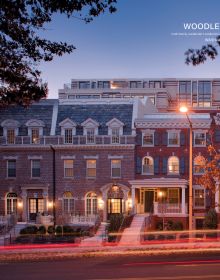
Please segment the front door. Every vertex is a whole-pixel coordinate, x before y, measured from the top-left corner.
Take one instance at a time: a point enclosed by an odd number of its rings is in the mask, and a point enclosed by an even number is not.
[[[37,213],[42,213],[44,210],[44,200],[41,198],[30,198],[29,201],[29,218],[31,221],[35,221],[36,219]]]
[[[144,206],[144,212],[147,213],[153,212],[153,208],[154,196],[154,191],[152,190],[147,190],[145,191]]]

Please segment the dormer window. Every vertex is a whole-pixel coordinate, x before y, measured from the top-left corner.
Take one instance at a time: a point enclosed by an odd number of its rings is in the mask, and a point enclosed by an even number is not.
[[[59,123],[59,125],[61,128],[61,134],[64,138],[64,144],[73,144],[73,137],[76,133],[76,123],[71,120],[68,118]]]
[[[86,136],[86,144],[95,144],[96,142],[96,135],[98,135],[98,129],[99,123],[94,120],[93,119],[89,118],[81,124],[83,127],[83,135]]]
[[[45,125],[43,121],[35,119],[32,119],[26,122],[26,126],[28,127],[28,135],[30,138],[30,143],[33,144],[40,144],[40,137],[43,136],[43,128]]]
[[[15,139],[18,134],[18,130],[20,125],[16,120],[7,119],[1,123],[1,125],[3,128],[3,134],[6,140],[6,143],[9,144],[15,144]]]
[[[120,136],[123,135],[123,129],[124,123],[123,123],[119,120],[115,118],[113,118],[113,119],[106,123],[106,124],[108,127],[108,135],[112,136],[111,137],[111,144],[120,144]]]

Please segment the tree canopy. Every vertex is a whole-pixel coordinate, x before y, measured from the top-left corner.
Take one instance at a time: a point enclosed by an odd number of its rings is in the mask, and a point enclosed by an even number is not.
[[[6,106],[12,104],[19,104],[25,106],[29,105],[33,101],[37,101],[47,96],[48,91],[47,84],[42,82],[41,77],[41,73],[38,69],[38,66],[41,61],[52,61],[55,56],[61,56],[66,53],[69,54],[76,48],[64,42],[54,42],[38,36],[39,30],[44,30],[44,24],[51,22],[54,13],[64,14],[69,18],[73,16],[78,18],[87,23],[92,21],[96,17],[103,13],[107,10],[111,13],[115,12],[117,0],[25,0],[0,0],[0,79],[0,106]]]
[[[203,46],[199,49],[189,49],[185,52],[186,58],[185,62],[188,65],[192,64],[194,66],[201,65],[199,64],[203,63],[209,58],[213,60],[217,57],[218,53],[217,48],[220,47],[220,37],[219,35],[216,39],[216,44],[214,47],[212,44],[208,44]]]

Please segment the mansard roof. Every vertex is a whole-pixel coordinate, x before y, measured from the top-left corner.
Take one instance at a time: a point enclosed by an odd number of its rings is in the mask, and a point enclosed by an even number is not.
[[[64,119],[68,118],[74,122],[79,126],[88,119],[90,118],[95,121],[99,124],[99,134],[102,135],[108,134],[108,128],[106,124],[114,118],[116,118],[124,124],[124,134],[127,135],[131,134],[132,114],[133,104],[96,104],[78,105],[74,104],[72,105],[60,105],[59,104],[56,130],[56,134],[60,134],[60,128],[58,124],[64,120]],[[83,135],[83,128],[78,128],[78,133]]]
[[[47,100],[41,100],[40,102],[36,103],[33,104],[26,108],[25,108],[21,106],[12,106],[0,109],[0,124],[6,120],[9,119],[18,121],[20,125],[19,132],[20,135],[27,135],[27,127],[25,124],[29,121],[34,119],[39,120],[43,122],[45,126],[44,129],[44,135],[50,135],[51,124],[52,120],[53,104],[58,101],[57,100],[49,99]],[[0,134],[2,134],[2,131],[0,131]],[[1,126],[0,130],[2,130]]]

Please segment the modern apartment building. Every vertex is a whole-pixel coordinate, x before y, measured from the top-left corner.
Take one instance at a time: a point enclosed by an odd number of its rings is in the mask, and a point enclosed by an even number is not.
[[[121,80],[72,80],[71,85],[59,91],[59,100],[43,100],[26,108],[14,106],[0,110],[0,216],[16,213],[20,221],[31,222],[36,221],[37,214],[48,213],[54,216],[58,224],[63,220],[73,224],[78,216],[92,220],[99,215],[103,221],[107,220],[109,215],[119,213],[152,214],[155,220],[163,218],[181,221],[186,229],[188,225],[189,145],[189,123],[185,114],[180,113],[178,109],[182,103],[190,108],[189,116],[193,129],[193,227],[199,228],[208,209],[214,206],[219,213],[219,192],[217,183],[215,194],[198,185],[196,178],[204,173],[203,163],[208,156],[207,149],[210,128],[216,128],[213,138],[216,148],[220,149],[220,129],[218,121],[220,101],[220,79],[191,79],[169,79],[159,80],[139,79]]]

